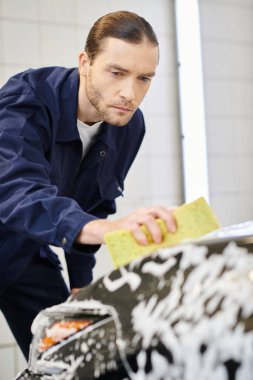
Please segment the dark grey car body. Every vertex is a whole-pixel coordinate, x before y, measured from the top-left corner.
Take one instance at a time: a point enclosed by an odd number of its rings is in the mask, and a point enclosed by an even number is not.
[[[33,326],[34,336],[31,348],[29,366],[27,370],[18,376],[18,380],[30,379],[34,380],[41,379],[70,380],[75,379],[146,380],[252,380],[253,364],[253,222],[248,222],[207,236],[191,243],[185,243],[172,248],[158,250],[151,255],[135,261],[110,273],[82,290],[67,302],[43,311],[36,319]],[[88,318],[93,321],[89,326],[63,340],[42,353],[38,351],[39,341],[49,326],[54,322],[66,318]]]

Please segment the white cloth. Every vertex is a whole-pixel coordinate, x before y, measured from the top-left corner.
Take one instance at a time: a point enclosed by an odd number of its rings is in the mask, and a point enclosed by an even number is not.
[[[77,125],[81,141],[82,141],[83,149],[82,158],[84,158],[84,157],[94,142],[99,131],[101,126],[102,122],[99,122],[92,125],[89,125],[77,119]]]

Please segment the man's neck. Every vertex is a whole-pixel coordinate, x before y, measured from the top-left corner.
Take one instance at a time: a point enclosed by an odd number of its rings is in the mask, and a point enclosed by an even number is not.
[[[85,79],[82,77],[80,77],[80,83],[78,95],[78,103],[77,118],[85,123],[85,124],[92,125],[98,122],[102,122],[101,117],[95,108],[90,102],[87,97],[85,91],[85,84],[84,86]]]

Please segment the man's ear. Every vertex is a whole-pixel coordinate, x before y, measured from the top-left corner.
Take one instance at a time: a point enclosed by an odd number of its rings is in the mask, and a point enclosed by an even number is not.
[[[84,51],[82,51],[79,55],[79,71],[80,75],[85,76],[87,75],[87,73],[90,61],[89,60],[87,53]]]

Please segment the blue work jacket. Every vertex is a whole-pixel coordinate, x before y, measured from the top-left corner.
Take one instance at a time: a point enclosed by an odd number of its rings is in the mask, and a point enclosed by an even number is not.
[[[141,110],[137,110],[127,125],[120,127],[103,123],[95,143],[82,161],[82,146],[77,127],[77,111],[79,80],[78,70],[55,67],[49,67],[38,69],[31,69],[10,78],[0,91],[0,290],[15,282],[29,264],[33,256],[38,254],[57,264],[58,257],[50,250],[50,245],[64,248],[71,287],[82,287],[92,281],[92,269],[95,263],[94,254],[100,246],[75,244],[75,239],[81,229],[86,223],[98,218],[105,218],[116,211],[115,198],[122,195],[125,177],[137,153],[145,132],[145,127]]]

